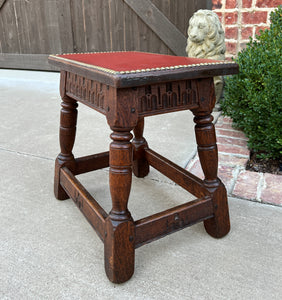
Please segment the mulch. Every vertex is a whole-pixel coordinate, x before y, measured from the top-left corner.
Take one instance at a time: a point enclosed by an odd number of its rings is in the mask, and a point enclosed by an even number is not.
[[[247,164],[246,169],[251,171],[265,173],[269,173],[278,175],[282,175],[282,158],[278,159],[264,159],[259,157],[258,158],[256,153],[251,153],[250,158]]]

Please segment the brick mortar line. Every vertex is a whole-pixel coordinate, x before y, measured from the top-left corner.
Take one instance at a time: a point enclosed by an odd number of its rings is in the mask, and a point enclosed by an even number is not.
[[[221,119],[222,120],[218,120],[216,125],[232,125],[233,124],[233,120],[229,122],[230,121],[224,121],[224,118],[226,118],[223,114],[223,113],[220,115]]]
[[[228,191],[228,195],[232,196],[233,194],[234,189],[239,175],[240,173],[243,169],[243,167],[241,166],[236,166],[232,172],[232,177],[230,185],[230,191]]]
[[[224,10],[224,11],[220,11],[223,13],[224,16],[224,13],[226,7],[226,1],[222,1],[222,5],[221,9]],[[226,24],[225,23],[225,19],[223,16],[222,20],[222,24],[224,28]]]
[[[252,24],[249,23],[245,24],[241,24],[242,28],[253,27],[253,26],[264,25],[270,25],[267,23],[258,23]],[[229,24],[225,26],[225,29],[236,28],[238,28],[238,25],[240,24]]]
[[[248,24],[240,27],[236,25],[232,25],[232,27],[228,27],[228,28],[226,26],[226,29],[230,29],[235,28],[235,29],[238,28],[238,35],[239,33],[239,29],[240,31],[240,35],[242,31],[242,29],[248,28],[257,29],[255,28],[261,26],[265,27],[269,27],[269,24],[267,23],[257,23],[255,24]],[[238,39],[232,38],[225,38],[225,41],[228,41],[233,40],[238,41]],[[245,39],[241,38],[240,41]]]
[[[245,43],[249,42],[249,39],[245,40],[247,39],[242,40],[244,39],[240,40],[240,41],[239,45],[240,43],[244,43],[247,42]],[[230,42],[235,43],[236,42],[237,44],[238,40],[233,39],[231,40],[227,40],[227,42]],[[226,57],[233,57],[236,55],[234,54],[230,54],[226,55]]]
[[[225,10],[226,8],[226,0],[222,0],[224,1],[220,1],[222,2],[222,7],[220,8]]]
[[[239,154],[235,153],[237,154],[233,153],[225,152],[218,151],[219,154],[228,155],[233,157],[244,158],[249,158],[249,155]]]
[[[231,138],[229,139],[239,140],[248,141],[248,139],[247,138],[233,137],[227,136],[229,135],[216,134],[216,137]]]
[[[247,149],[247,150],[249,149],[244,146],[229,144],[217,142],[217,146],[218,145],[230,146],[242,149]]]
[[[234,132],[242,132],[242,131],[234,129],[227,128],[223,128],[215,127],[216,130],[224,130]]]
[[[248,40],[241,40],[242,43],[246,43],[249,42],[249,38]]]
[[[225,12],[230,13],[241,11],[244,12],[248,12],[252,13],[257,11],[261,12],[262,11],[271,12],[276,9],[276,7],[266,8],[258,7],[254,7],[256,8],[240,8],[218,9],[213,9],[214,12],[223,13]]]
[[[235,43],[235,42],[239,44],[244,40],[234,39],[226,39],[226,42],[230,42]],[[231,55],[234,56],[234,54]]]
[[[238,28],[238,33],[239,35],[239,31],[240,29],[240,34],[242,33],[242,29],[250,28],[253,29],[252,36],[251,34],[248,38],[244,38],[244,40],[241,36],[240,42],[244,41],[245,40],[249,41],[249,37],[252,37],[253,35],[256,31],[254,31],[258,28],[256,27],[265,27],[269,28],[268,24],[264,23],[260,23],[256,24],[250,24],[244,27],[239,28],[238,26],[232,27],[230,27],[230,29],[235,28],[235,29]],[[232,41],[232,42],[234,41],[239,42],[239,40],[235,38],[226,38],[225,41],[228,42]],[[250,26],[251,25],[253,26]]]
[[[242,15],[243,11],[242,13],[243,4],[242,0],[237,1],[239,2],[239,9],[240,7],[238,14],[238,40],[236,52],[238,53],[240,50],[240,46],[242,38],[242,17],[243,19]]]
[[[257,184],[257,200],[258,202],[262,202],[261,198],[261,194],[263,189],[266,185],[266,183],[264,179],[264,175],[263,173],[259,173],[260,178],[259,179],[258,183]]]

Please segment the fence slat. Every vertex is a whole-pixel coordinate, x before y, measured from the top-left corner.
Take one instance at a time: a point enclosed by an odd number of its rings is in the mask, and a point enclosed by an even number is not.
[[[0,0],[0,11],[2,7],[5,3],[7,1],[5,0]]]
[[[3,52],[11,52],[20,53],[20,46],[18,33],[17,28],[17,22],[14,8],[13,3],[8,1],[1,11],[0,25],[1,39],[1,47]]]
[[[71,13],[71,1],[69,0],[61,0],[56,2],[57,6],[58,16],[58,26],[60,39],[61,47],[61,52],[65,53],[69,53],[73,52],[74,48],[74,44],[72,24]]]
[[[162,40],[176,55],[185,55],[186,38],[168,19],[150,0],[137,1],[133,0],[124,0],[138,15]]]

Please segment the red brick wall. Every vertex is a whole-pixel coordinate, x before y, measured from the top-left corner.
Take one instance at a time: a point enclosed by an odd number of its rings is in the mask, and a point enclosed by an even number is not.
[[[278,5],[282,5],[282,0],[212,0],[213,5],[213,9],[218,15],[225,30],[226,52],[226,59],[236,55],[240,50],[244,48],[249,39],[250,36],[255,38],[255,34],[258,34],[260,29],[268,28],[270,23],[269,20],[270,14]]]

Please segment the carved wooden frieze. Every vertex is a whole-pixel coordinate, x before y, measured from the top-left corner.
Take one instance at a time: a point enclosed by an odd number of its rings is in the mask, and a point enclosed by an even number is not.
[[[136,91],[132,93],[132,96],[137,98],[138,105],[137,110],[139,116],[146,116],[168,112],[189,109],[195,109],[199,107],[198,94],[196,82],[193,80],[184,80],[166,83],[162,83],[138,87]],[[105,114],[107,114],[109,110],[108,106],[110,102],[114,101],[113,97],[115,88],[84,77],[71,72],[66,72],[66,82],[65,89],[66,95],[95,109]],[[120,99],[117,101],[125,101]]]
[[[67,72],[66,77],[66,95],[76,100],[84,103],[105,114],[106,111],[105,106],[105,99],[108,92],[108,88],[107,85],[98,82],[70,72]]]
[[[196,85],[193,80],[188,80],[184,81],[180,81],[168,83],[162,83],[153,85],[149,85],[141,88],[139,88],[138,97],[138,113],[142,116],[151,115],[159,113],[163,113],[173,111],[198,108],[198,97],[197,92]]]

